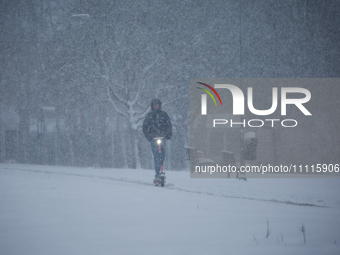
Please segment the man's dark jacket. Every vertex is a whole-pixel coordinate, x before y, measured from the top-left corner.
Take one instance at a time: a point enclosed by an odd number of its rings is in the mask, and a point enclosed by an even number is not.
[[[167,113],[161,110],[161,103],[159,99],[153,99],[151,102],[151,112],[147,114],[147,115],[143,123],[143,131],[144,135],[148,141],[152,140],[156,137],[163,137],[166,139],[171,139],[172,135],[172,125],[169,117]],[[158,104],[160,108],[156,109],[154,109],[154,104]]]

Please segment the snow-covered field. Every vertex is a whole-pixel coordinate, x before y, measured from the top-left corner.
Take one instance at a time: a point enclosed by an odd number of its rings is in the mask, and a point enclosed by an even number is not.
[[[167,171],[167,183],[165,188],[152,186],[153,170],[79,168],[10,164],[0,164],[0,255],[7,255],[96,254],[239,254],[340,254],[340,179],[249,179],[245,181],[233,179],[190,179],[189,172]],[[305,226],[306,244],[300,229]]]

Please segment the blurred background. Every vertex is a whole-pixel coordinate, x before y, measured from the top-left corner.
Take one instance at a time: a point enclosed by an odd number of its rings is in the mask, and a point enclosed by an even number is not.
[[[186,168],[185,146],[189,144],[189,94],[190,78],[338,78],[340,74],[339,34],[340,14],[340,2],[336,0],[308,0],[250,1],[213,0],[159,1],[145,0],[137,1],[43,0],[0,0],[0,162],[10,162],[38,164],[127,168],[152,168],[150,146],[142,134],[141,126],[153,98],[158,97],[163,103],[162,108],[170,115],[174,128],[173,140],[168,145],[166,169],[181,170]],[[337,131],[339,124],[338,96],[339,88],[334,88],[328,93],[323,93],[321,88],[315,88],[312,96],[320,93],[319,101],[323,104],[321,125],[317,134],[306,133],[295,145],[296,152],[306,147],[305,141],[314,140],[307,146],[329,145],[332,152],[324,160],[338,158],[340,137]],[[268,138],[263,145],[273,152],[271,161],[278,162],[283,160],[277,145],[284,139],[280,129],[271,129],[264,137]],[[316,104],[312,107],[317,110],[320,105]]]

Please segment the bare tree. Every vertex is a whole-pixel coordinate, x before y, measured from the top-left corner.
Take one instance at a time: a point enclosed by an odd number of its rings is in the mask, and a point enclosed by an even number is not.
[[[114,40],[112,41],[113,49],[101,49],[97,48],[96,52],[97,68],[96,78],[101,77],[105,83],[105,87],[106,99],[117,113],[124,118],[126,127],[124,134],[124,151],[131,151],[130,155],[126,155],[128,158],[128,167],[136,168],[141,166],[139,157],[138,146],[138,134],[142,125],[143,120],[150,109],[148,104],[152,98],[167,94],[175,88],[171,84],[159,86],[161,79],[159,75],[159,70],[164,64],[163,50],[154,43],[146,38],[146,31],[132,20],[130,25],[122,24],[117,25]],[[171,102],[167,101],[164,105]]]

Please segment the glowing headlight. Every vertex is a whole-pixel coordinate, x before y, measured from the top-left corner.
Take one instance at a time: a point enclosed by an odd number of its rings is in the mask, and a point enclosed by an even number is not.
[[[162,141],[160,140],[162,139],[157,139],[157,144],[160,145]]]

